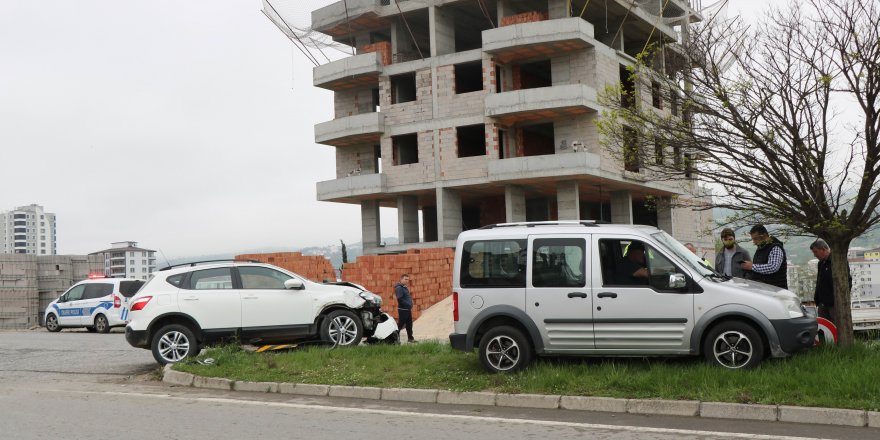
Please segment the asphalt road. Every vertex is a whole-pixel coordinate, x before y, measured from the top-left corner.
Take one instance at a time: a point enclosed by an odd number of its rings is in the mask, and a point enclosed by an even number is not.
[[[591,412],[441,405],[272,394],[228,392],[166,386],[156,380],[158,369],[148,351],[129,347],[120,332],[106,335],[66,331],[56,334],[40,331],[24,332],[0,332],[0,438],[21,440],[55,438],[68,440],[105,438],[148,439],[199,439],[284,438],[384,440],[390,438],[434,439],[567,439],[574,438],[609,439],[763,439],[828,438],[851,439],[880,438],[880,430],[875,429],[635,415]]]

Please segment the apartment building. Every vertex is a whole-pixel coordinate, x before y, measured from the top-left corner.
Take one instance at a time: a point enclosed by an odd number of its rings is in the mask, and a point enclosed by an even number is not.
[[[638,163],[625,163],[602,147],[596,122],[603,110],[598,97],[606,87],[620,84],[642,97],[638,105],[653,106],[657,111],[684,118],[675,97],[660,89],[656,81],[630,81],[627,68],[635,64],[635,56],[651,43],[663,48],[653,63],[658,75],[668,74],[664,67],[682,54],[680,44],[691,23],[701,20],[694,1],[679,0],[603,1],[536,0],[426,1],[346,0],[312,11],[312,29],[355,48],[357,54],[318,66],[313,71],[314,85],[334,92],[334,119],[315,125],[315,141],[336,148],[336,178],[317,183],[317,200],[360,205],[364,254],[390,253],[418,247],[452,247],[460,231],[503,222],[556,220],[591,220],[654,225],[703,249],[715,248],[710,234],[711,211],[677,207],[696,185],[696,179],[675,183],[653,179]],[[384,246],[380,242],[380,207],[396,208],[399,245]],[[651,156],[659,160],[689,162],[675,146],[658,146]]]
[[[111,242],[111,248],[89,254],[90,255],[100,255],[104,263],[104,275],[110,277],[122,277],[146,280],[156,269],[156,251],[138,247],[138,243],[133,241]]]
[[[853,300],[873,299],[880,299],[880,248],[875,249],[856,251],[854,255],[848,259],[852,281],[852,295]]]
[[[0,253],[7,254],[56,255],[57,251],[55,214],[46,212],[42,206],[35,204],[22,206],[10,211],[0,212]]]

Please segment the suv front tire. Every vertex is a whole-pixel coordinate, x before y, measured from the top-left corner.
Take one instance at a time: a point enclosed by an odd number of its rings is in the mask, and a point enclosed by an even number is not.
[[[336,310],[332,312],[322,321],[320,335],[322,340],[336,346],[353,346],[358,345],[363,337],[364,330],[362,322],[355,313],[347,310]]]

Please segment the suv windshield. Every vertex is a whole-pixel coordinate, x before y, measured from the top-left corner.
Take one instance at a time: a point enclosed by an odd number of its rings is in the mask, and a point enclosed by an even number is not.
[[[701,259],[682,244],[667,233],[663,231],[651,235],[654,239],[666,246],[667,249],[680,259],[686,262],[691,269],[704,276],[709,276],[715,274],[712,270],[702,263]]]

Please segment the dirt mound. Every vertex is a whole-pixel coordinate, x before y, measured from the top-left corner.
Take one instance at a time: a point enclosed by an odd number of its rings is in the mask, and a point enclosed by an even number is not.
[[[449,335],[453,330],[453,307],[452,296],[450,295],[441,301],[422,311],[420,316],[413,324],[414,337],[418,340],[435,340],[449,343]]]

